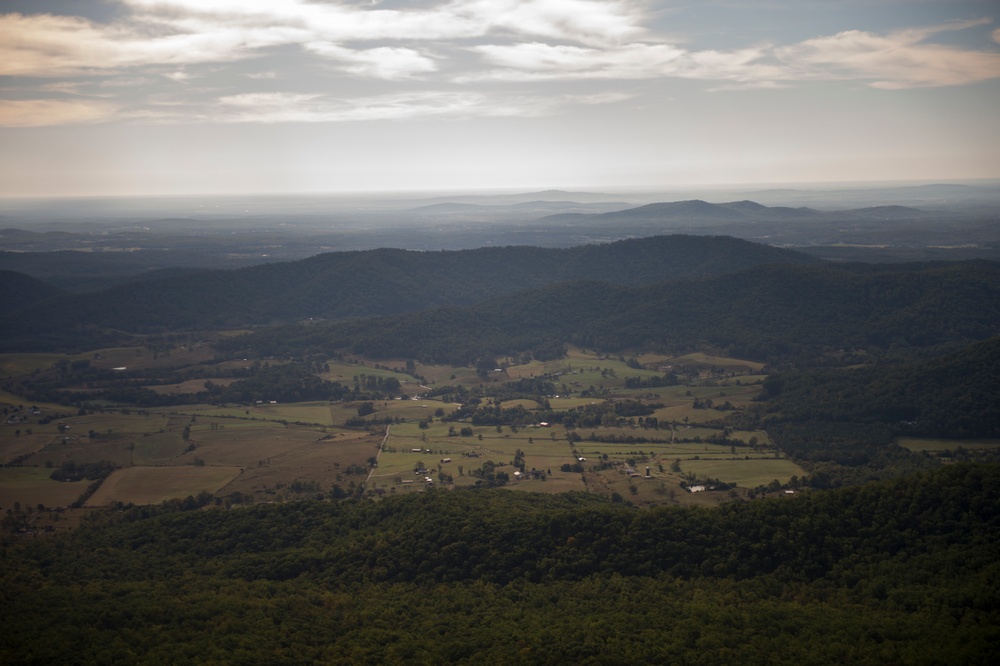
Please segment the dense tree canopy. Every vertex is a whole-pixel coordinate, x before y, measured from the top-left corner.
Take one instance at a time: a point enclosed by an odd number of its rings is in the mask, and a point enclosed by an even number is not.
[[[987,663],[1000,645],[997,549],[1000,545],[1000,470],[995,466],[956,466],[909,479],[804,496],[794,500],[754,502],[716,510],[634,509],[586,495],[539,496],[501,491],[432,492],[379,502],[295,503],[228,511],[164,512],[148,508],[114,514],[109,525],[85,527],[69,537],[5,545],[2,587],[5,621],[0,656],[10,663],[137,661],[403,662],[408,661],[563,663],[678,662],[732,663],[935,662]]]

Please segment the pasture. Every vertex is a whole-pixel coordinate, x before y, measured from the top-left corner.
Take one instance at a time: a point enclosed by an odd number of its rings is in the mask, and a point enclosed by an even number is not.
[[[697,365],[720,369],[741,374],[746,374],[758,372],[766,365],[761,362],[732,358],[716,356],[701,352],[695,352],[670,359],[668,363],[672,365]]]
[[[37,453],[53,439],[53,434],[22,434],[17,436],[12,433],[0,437],[0,464],[9,464],[19,458]],[[12,431],[13,427],[8,429]]]
[[[782,483],[788,482],[792,476],[803,476],[807,473],[792,461],[784,458],[752,458],[748,461],[740,457],[732,459],[717,459],[683,460],[681,464],[682,471],[694,473],[698,478],[715,478],[728,483],[737,483],[740,488],[751,488],[767,484],[776,479]]]
[[[356,432],[337,432],[328,434],[266,456],[247,467],[223,489],[222,495],[236,492],[271,499],[277,497],[283,487],[290,485],[296,481],[317,483],[323,491],[328,491],[335,484],[345,488],[362,483],[367,475],[367,460],[377,455],[382,437]],[[352,467],[366,469],[361,475],[348,473]]]
[[[215,493],[240,473],[240,469],[236,467],[191,466],[179,467],[174,466],[148,467],[138,466],[117,470],[109,477],[86,503],[87,507],[108,506],[115,502],[139,504],[155,504],[171,499],[183,499],[188,496],[196,496],[202,492]]]
[[[184,440],[179,432],[166,432],[135,438],[132,461],[136,465],[144,466],[163,465],[169,464],[184,452],[189,443]]]
[[[91,438],[84,436],[72,435],[70,436],[55,436],[29,460],[33,465],[43,466],[49,464],[57,468],[66,462],[87,463],[110,462],[117,466],[129,466],[132,461],[133,438],[129,436],[118,436],[114,435]]]
[[[40,467],[1,467],[0,472],[0,510],[11,509],[16,501],[23,507],[33,508],[40,504],[49,508],[66,507],[76,501],[92,481],[63,482],[52,480],[50,476],[54,470]]]
[[[276,457],[320,440],[323,434],[313,429],[260,427],[193,431],[191,440],[197,447],[180,455],[175,460],[175,464],[184,465],[195,464],[196,458],[208,465],[244,467],[254,466],[267,459]]]
[[[0,357],[0,379],[4,379],[26,375],[51,368],[57,361],[69,358],[63,354],[49,353],[24,353],[20,354],[2,353]]]

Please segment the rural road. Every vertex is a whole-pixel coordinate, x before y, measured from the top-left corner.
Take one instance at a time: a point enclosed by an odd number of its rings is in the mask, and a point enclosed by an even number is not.
[[[371,468],[367,477],[366,476],[365,485],[367,486],[368,482],[374,473],[375,469],[377,469],[378,463],[379,458],[387,442],[388,438],[390,434],[390,428],[391,426],[387,424],[386,427],[386,432],[384,437],[378,449],[378,452],[376,456],[376,464]]]

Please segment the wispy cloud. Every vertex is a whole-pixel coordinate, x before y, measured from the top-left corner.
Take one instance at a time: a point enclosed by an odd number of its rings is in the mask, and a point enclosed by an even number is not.
[[[410,78],[435,71],[438,67],[433,59],[412,48],[390,47],[381,47],[359,50],[353,50],[328,42],[309,42],[304,47],[314,53],[338,62],[340,69],[355,76],[391,80]]]
[[[518,117],[548,115],[567,103],[592,105],[617,103],[629,99],[630,95],[622,93],[605,93],[592,95],[536,96],[498,96],[475,92],[453,92],[433,91],[338,99],[316,94],[276,93],[257,93],[220,97],[217,107],[205,118],[221,122],[263,123],[312,122],[359,122],[379,120],[400,120],[426,118],[499,117]]]
[[[113,118],[231,122],[306,122],[441,115],[486,115],[551,113],[594,96],[555,96],[541,83],[586,81],[599,90],[602,82],[681,79],[705,82],[706,91],[778,89],[806,81],[852,81],[883,89],[962,85],[1000,77],[1000,29],[978,50],[934,40],[941,33],[985,25],[989,19],[954,22],[881,33],[850,30],[783,45],[763,43],[737,48],[697,49],[650,31],[650,3],[640,0],[432,0],[390,8],[381,3],[355,3],[306,0],[117,0],[127,11],[110,24],[72,16],[0,14],[0,75],[48,80],[51,98],[38,116],[50,122],[91,122]],[[330,90],[331,79],[338,78],[356,95],[362,85],[370,95],[353,97],[354,102],[334,101],[312,90]],[[93,104],[68,105],[59,95],[92,97]],[[281,86],[290,92],[274,92],[275,84],[292,71],[295,84]],[[514,83],[521,87],[517,95],[499,95],[497,90]],[[169,84],[171,110],[164,114],[160,100]],[[11,110],[1,124],[28,123]],[[46,91],[35,82],[30,96]],[[115,86],[113,81],[133,81],[131,85]]]
[[[960,85],[1000,77],[1000,53],[977,50],[967,50],[939,44],[926,43],[927,39],[940,32],[965,29],[990,21],[984,20],[948,23],[927,28],[903,30],[882,35],[856,30],[842,32],[835,35],[808,40],[798,44],[777,49],[775,53],[782,61],[795,68],[801,78],[832,78],[864,80],[874,87],[888,89]]]
[[[74,99],[69,100],[29,99],[27,100],[0,100],[0,126],[11,127],[35,127],[100,122],[115,115],[115,109],[112,105],[96,101]]]

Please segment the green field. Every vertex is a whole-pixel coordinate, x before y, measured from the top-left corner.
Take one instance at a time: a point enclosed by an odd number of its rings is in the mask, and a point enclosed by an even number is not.
[[[2,353],[0,357],[0,379],[28,375],[34,372],[46,369],[54,365],[58,361],[69,357],[62,354],[51,353],[17,354]]]
[[[0,511],[10,509],[18,501],[22,507],[35,507],[39,504],[51,508],[68,506],[77,500],[84,491],[92,482],[85,480],[74,482],[62,482],[53,480],[49,477],[54,470],[38,467],[0,467]]]
[[[716,459],[684,460],[681,464],[682,471],[694,473],[698,478],[715,478],[728,483],[736,483],[743,488],[752,488],[767,484],[776,479],[782,483],[787,483],[792,476],[804,476],[806,472],[789,459],[762,458],[747,460],[741,459]]]
[[[136,465],[163,465],[168,464],[182,454],[184,450],[189,444],[183,440],[180,433],[173,432],[171,433],[158,433],[143,437],[139,437],[134,440],[134,446],[132,462]]]

